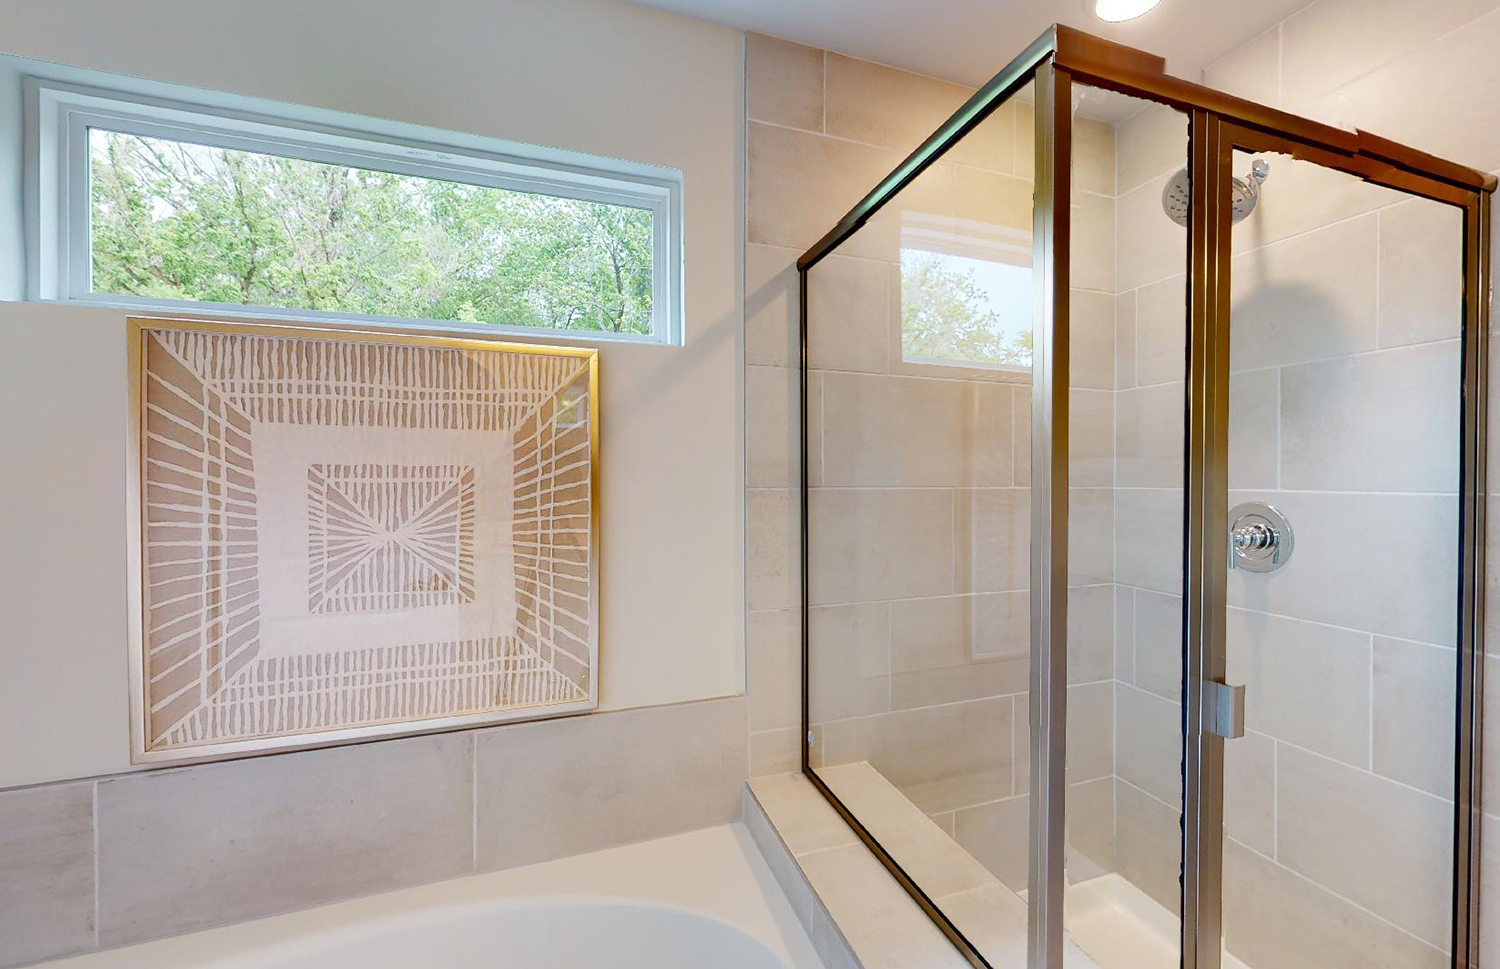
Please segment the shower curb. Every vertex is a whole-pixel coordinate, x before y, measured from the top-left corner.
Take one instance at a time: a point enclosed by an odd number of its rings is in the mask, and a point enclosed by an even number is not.
[[[809,781],[799,774],[764,775],[747,781],[742,794],[743,823],[792,906],[827,969],[863,969],[867,965],[904,969],[966,969],[970,965]]]
[[[756,846],[790,903],[826,969],[864,969],[863,964],[808,879],[800,864],[783,839],[774,822],[753,791],[752,782],[747,780],[742,790],[742,820]]]

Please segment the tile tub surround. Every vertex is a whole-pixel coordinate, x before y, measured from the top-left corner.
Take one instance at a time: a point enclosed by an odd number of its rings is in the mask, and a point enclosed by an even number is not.
[[[739,789],[746,774],[745,699],[735,697],[295,753],[0,792],[0,966],[163,937],[419,884],[542,861],[732,821],[740,815]]]

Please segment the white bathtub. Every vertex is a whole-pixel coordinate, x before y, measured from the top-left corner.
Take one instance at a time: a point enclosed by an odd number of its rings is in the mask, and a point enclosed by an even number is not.
[[[644,969],[821,969],[822,965],[788,903],[741,825],[734,824],[507,871],[469,877],[63,960],[49,965],[96,969],[208,967],[215,969],[413,969],[417,967],[478,967],[502,969],[582,969],[587,966]]]

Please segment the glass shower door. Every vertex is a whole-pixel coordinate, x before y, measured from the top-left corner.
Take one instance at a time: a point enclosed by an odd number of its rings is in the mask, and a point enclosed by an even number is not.
[[[1228,538],[1223,687],[1216,695],[1223,740],[1222,926],[1225,967],[1447,967],[1452,927],[1456,702],[1458,695],[1459,512],[1463,312],[1463,209],[1405,194],[1285,154],[1234,152],[1228,396]]]

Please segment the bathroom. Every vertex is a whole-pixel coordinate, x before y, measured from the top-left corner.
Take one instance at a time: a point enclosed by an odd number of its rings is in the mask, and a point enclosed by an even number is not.
[[[0,966],[221,966],[1250,967],[1481,966],[1500,918],[1486,899],[1500,797],[1481,775],[1486,621],[1485,440],[1490,197],[1500,165],[1500,0],[1274,0],[1256,5],[1178,0],[829,0],[473,0],[228,4],[0,1],[0,390],[6,411],[0,655]]]

